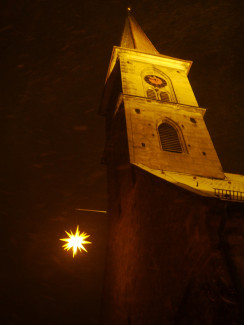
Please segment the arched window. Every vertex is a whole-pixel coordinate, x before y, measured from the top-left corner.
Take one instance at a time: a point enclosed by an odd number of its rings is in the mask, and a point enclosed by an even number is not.
[[[160,92],[160,100],[164,102],[169,101],[169,96],[167,92]]]
[[[156,100],[157,99],[155,90],[151,89],[147,89],[147,97],[150,99]]]
[[[159,125],[158,130],[159,135],[161,144],[163,150],[166,151],[177,153],[181,153],[183,152],[183,148],[178,134],[177,129],[170,124],[166,122],[163,122],[163,123]]]
[[[141,75],[144,89],[144,93],[147,98],[151,100],[156,100],[162,102],[177,102],[177,100],[171,80],[164,72],[156,68],[147,68],[143,70],[142,69]]]

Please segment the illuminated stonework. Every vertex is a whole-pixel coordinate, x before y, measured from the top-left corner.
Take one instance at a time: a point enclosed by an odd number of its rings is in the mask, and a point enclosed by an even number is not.
[[[141,29],[133,17],[129,14],[123,33],[120,47],[114,46],[106,80],[104,94],[100,109],[101,115],[106,115],[111,106],[115,107],[113,115],[114,122],[118,113],[122,108],[125,113],[130,163],[135,165],[163,179],[173,183],[204,196],[213,196],[225,200],[244,201],[244,180],[241,175],[225,174],[223,170],[205,123],[204,116],[206,109],[199,107],[188,79],[188,75],[193,61],[184,60],[163,55],[159,53]],[[159,126],[163,124],[172,125],[177,132],[179,145],[175,148],[176,142],[172,143],[176,138],[165,138],[167,145],[166,151],[162,144]],[[188,185],[189,180],[199,178],[198,184],[205,184],[201,187]],[[174,177],[165,177],[173,173]],[[116,84],[117,97],[115,93],[115,84]],[[212,179],[218,180],[213,184]]]

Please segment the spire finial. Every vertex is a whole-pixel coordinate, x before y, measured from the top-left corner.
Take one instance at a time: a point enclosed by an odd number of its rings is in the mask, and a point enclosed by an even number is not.
[[[127,7],[127,13],[130,13],[131,11],[131,7]]]

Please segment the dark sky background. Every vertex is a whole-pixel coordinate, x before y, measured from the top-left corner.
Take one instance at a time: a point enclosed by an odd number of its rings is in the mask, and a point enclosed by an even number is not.
[[[105,136],[104,118],[97,115],[107,69],[113,45],[119,44],[128,5],[128,1],[68,0],[1,0],[0,34],[1,56],[0,64],[1,82],[0,106],[2,135],[1,172],[1,274],[2,309],[0,316],[2,324],[76,324],[93,325],[98,324],[107,239],[107,218],[105,214],[78,212],[75,208],[86,208],[106,210],[106,168],[100,164]],[[208,108],[205,119],[225,172],[243,173],[243,138],[244,132],[243,117],[243,0],[202,1],[135,0],[130,2],[134,16],[160,53],[194,61],[189,78],[200,107]],[[64,230],[75,230],[77,224],[90,235],[92,245],[88,245],[88,253],[83,253],[72,259],[72,253],[63,251],[59,238],[66,237]]]

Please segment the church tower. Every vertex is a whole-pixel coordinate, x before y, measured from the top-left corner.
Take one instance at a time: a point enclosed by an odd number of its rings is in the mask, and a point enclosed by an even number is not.
[[[149,40],[133,17],[129,14],[126,20],[120,47],[114,46],[106,79],[103,97],[99,112],[106,117],[106,143],[103,160],[108,166],[109,217],[110,221],[108,256],[104,295],[103,324],[189,324],[189,319],[194,319],[193,324],[207,323],[227,308],[219,297],[218,310],[213,310],[211,303],[204,292],[206,286],[215,300],[224,286],[226,292],[235,291],[234,286],[236,277],[243,286],[243,278],[240,274],[244,271],[244,264],[237,273],[235,279],[231,278],[223,253],[218,246],[223,238],[223,234],[219,235],[221,220],[226,213],[226,204],[222,201],[228,201],[229,206],[228,211],[238,218],[244,197],[244,176],[224,173],[204,121],[204,116],[206,109],[199,107],[187,76],[193,62],[160,54]],[[240,316],[236,301],[233,297],[233,305],[225,314],[226,319],[233,317],[238,320]],[[191,315],[192,307],[199,308],[201,304],[205,312],[204,316]],[[228,257],[233,265],[236,261]],[[222,276],[221,284],[217,281]]]
[[[237,201],[244,201],[243,177],[224,173],[204,121],[204,116],[206,109],[199,107],[187,76],[193,62],[159,54],[133,17],[129,15],[127,19],[123,33],[120,47],[114,47],[106,80],[104,95],[100,111],[102,115],[107,115],[110,106],[114,107],[114,118],[122,106],[125,113],[130,163],[158,176],[202,195]],[[108,134],[108,142],[112,140]]]

